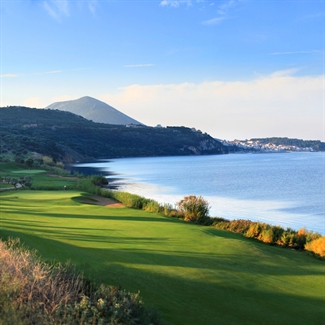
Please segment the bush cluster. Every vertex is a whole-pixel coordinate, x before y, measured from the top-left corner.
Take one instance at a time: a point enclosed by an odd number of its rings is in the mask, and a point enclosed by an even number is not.
[[[325,258],[325,236],[321,237],[306,243],[305,249],[312,252],[317,256],[319,256],[323,258]]]
[[[325,236],[322,237],[320,233],[306,230],[305,226],[297,231],[290,228],[285,229],[279,226],[272,226],[268,224],[259,222],[255,222],[248,220],[243,220],[239,219],[230,221],[225,219],[219,219],[214,221],[213,226],[219,229],[241,233],[246,237],[251,238],[255,238],[265,243],[285,247],[289,247],[294,249],[311,251],[321,257],[325,258]]]
[[[177,203],[175,208],[170,204],[161,204],[154,200],[143,197],[138,195],[119,191],[115,191],[108,194],[113,198],[122,203],[127,207],[131,208],[140,209],[150,212],[161,213],[167,216],[179,218],[184,220],[188,222],[193,222],[204,225],[209,225],[213,223],[213,219],[209,218],[209,205],[207,201],[201,197],[191,196],[187,196],[182,200]]]
[[[1,181],[4,183],[10,184],[14,186],[15,190],[16,189],[19,187],[24,188],[26,187],[31,188],[32,184],[32,177],[30,176],[14,177],[6,176],[1,179],[0,180]]]
[[[193,196],[187,196],[183,199],[176,203],[176,206],[180,213],[184,215],[184,219],[185,221],[196,222],[202,224],[204,224],[207,218],[209,218],[209,203],[201,196],[197,197],[192,195]]]
[[[118,201],[122,203],[127,207],[131,208],[140,209],[151,212],[161,213],[163,212],[163,208],[157,201],[150,199],[148,199],[138,195],[125,192],[121,191],[116,191],[112,192],[112,197]]]
[[[35,324],[54,325],[58,324],[63,325],[109,324],[134,325],[147,324],[157,325],[161,323],[156,312],[146,309],[138,293],[129,293],[119,288],[102,285],[98,286],[81,275],[70,265],[49,265],[41,261],[34,252],[28,250],[21,246],[17,240],[10,240],[6,242],[0,241],[0,324],[13,325],[30,325]]]
[[[131,208],[140,209],[151,212],[161,213],[167,216],[173,217],[206,226],[213,226],[219,229],[241,233],[248,238],[254,238],[267,244],[293,248],[299,250],[308,250],[320,257],[325,258],[325,238],[318,233],[307,231],[305,227],[297,231],[290,228],[285,229],[279,226],[274,226],[264,223],[239,219],[231,221],[220,217],[209,217],[209,204],[202,196],[188,196],[176,203],[175,209],[169,204],[160,205],[157,201],[145,198],[139,195],[118,191],[108,191],[99,187],[88,177],[84,180],[82,189],[91,193],[112,198],[122,203],[127,207]]]
[[[104,186],[108,184],[107,180],[104,176],[100,175],[94,175],[85,177],[78,175],[79,179],[78,183],[77,188],[81,190],[92,194],[101,196],[106,197],[112,197],[111,191],[102,188],[102,186]]]

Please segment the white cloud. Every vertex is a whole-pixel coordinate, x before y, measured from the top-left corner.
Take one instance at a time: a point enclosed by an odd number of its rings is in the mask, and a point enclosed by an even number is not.
[[[52,0],[50,1],[45,1],[43,2],[43,6],[50,16],[55,19],[59,21],[60,21],[61,17],[64,16],[68,16],[70,15],[69,10],[69,2],[66,0]]]
[[[217,17],[215,18],[214,18],[207,20],[203,22],[202,23],[202,24],[207,25],[215,25],[220,23],[226,19],[225,17]]]
[[[98,2],[95,0],[91,0],[93,1],[88,1],[88,7],[89,11],[93,14],[95,14],[95,12]]]
[[[313,54],[317,53],[324,54],[325,52],[322,50],[307,50],[305,51],[295,51],[279,52],[274,52],[270,54],[273,55],[287,55],[304,54]]]
[[[218,6],[217,11],[218,16],[204,21],[201,23],[204,25],[216,25],[220,23],[225,20],[229,19],[230,18],[229,13],[230,9],[236,6],[240,2],[243,0],[230,0]]]
[[[98,1],[96,0],[77,0],[73,1],[65,0],[46,0],[42,2],[42,6],[51,17],[60,22],[62,17],[69,17],[70,15],[70,11],[75,9],[77,4],[80,10],[85,9],[89,11],[94,15],[96,11],[96,9],[98,5]]]
[[[66,16],[69,16],[69,4],[68,0],[52,0],[52,1],[57,8],[58,12]]]
[[[48,3],[49,2],[44,1],[43,4],[43,6],[49,15],[53,18],[57,20],[59,20],[59,16],[58,15],[55,11],[55,10],[52,9]]]
[[[182,4],[186,4],[187,6],[191,6],[193,1],[191,0],[163,0],[160,2],[160,6],[169,6],[177,8],[178,7]],[[203,2],[199,0],[195,2]]]
[[[0,76],[2,78],[15,78],[23,75],[21,74],[14,74],[10,73],[12,74],[4,74]]]
[[[148,125],[182,125],[197,128],[216,137],[225,139],[279,136],[297,137],[302,138],[324,140],[323,111],[323,88],[324,76],[308,77],[295,77],[286,72],[281,71],[246,82],[233,82],[213,81],[196,84],[192,83],[149,85],[131,85],[122,89],[116,94],[108,94],[101,96],[102,100],[128,115]]]
[[[237,1],[231,0],[227,2],[226,2],[219,6],[218,10],[218,14],[223,15],[227,14],[228,10],[235,5]]]
[[[290,76],[299,71],[299,69],[297,68],[291,68],[293,69],[280,70],[275,72],[270,75],[270,77],[275,78]]]
[[[38,75],[49,74],[53,74],[62,73],[62,70],[53,70],[49,71],[36,73],[34,73]]]
[[[160,2],[160,6],[169,6],[167,5],[174,7],[178,7],[180,2],[179,1],[169,0],[164,0]]]

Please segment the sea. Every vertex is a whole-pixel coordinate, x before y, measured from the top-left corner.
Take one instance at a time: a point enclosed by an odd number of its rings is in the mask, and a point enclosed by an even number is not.
[[[288,153],[234,154],[222,155],[155,157],[104,159],[89,163],[80,163],[73,166],[74,170],[90,169],[101,173],[107,177],[110,185],[116,187],[120,190],[140,195],[157,201],[162,204],[168,203],[174,205],[185,196],[192,195],[201,196],[209,202],[210,208],[210,216],[216,216],[228,219],[246,219],[263,222],[297,230],[303,227],[325,235],[325,152],[290,152]]]

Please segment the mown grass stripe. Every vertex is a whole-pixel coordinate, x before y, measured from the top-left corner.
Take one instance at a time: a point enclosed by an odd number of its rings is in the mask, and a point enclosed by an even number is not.
[[[63,262],[69,259],[88,275],[108,284],[119,285],[129,291],[135,292],[139,289],[145,302],[157,306],[162,313],[165,320],[171,324],[203,324],[323,324],[319,321],[324,319],[325,288],[324,281],[325,263],[304,253],[266,245],[255,240],[245,238],[240,235],[208,227],[197,226],[175,219],[139,210],[112,208],[83,204],[77,199],[84,194],[77,191],[48,192],[44,191],[17,191],[0,194],[0,233],[1,237],[18,236],[31,248],[36,248],[47,261],[55,260]]]

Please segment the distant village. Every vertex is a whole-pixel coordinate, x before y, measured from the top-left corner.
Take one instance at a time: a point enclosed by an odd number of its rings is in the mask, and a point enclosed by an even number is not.
[[[312,152],[315,150],[311,147],[300,147],[292,145],[287,145],[279,144],[279,145],[272,143],[266,143],[260,140],[237,140],[237,139],[232,141],[216,139],[224,144],[224,145],[229,147],[230,151],[232,151],[231,148],[233,148],[235,152],[241,152],[239,151],[246,152],[286,152],[290,151],[303,152]]]

